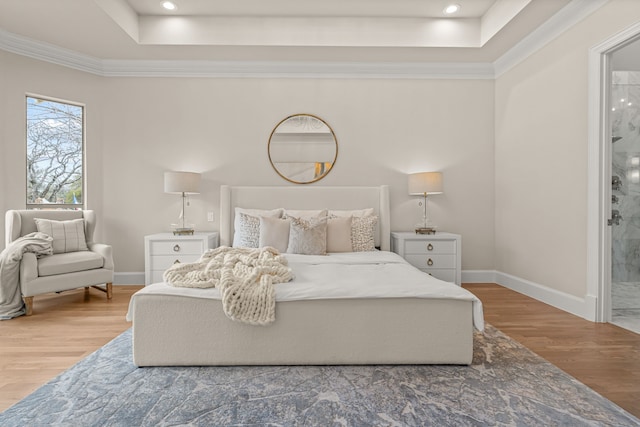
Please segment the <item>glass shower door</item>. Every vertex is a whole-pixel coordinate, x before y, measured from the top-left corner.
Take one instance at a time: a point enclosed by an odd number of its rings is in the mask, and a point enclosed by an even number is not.
[[[612,166],[612,198],[611,202],[612,212],[611,218],[612,252],[611,291],[612,323],[640,333],[640,71],[615,71],[612,73],[611,112],[612,148],[611,152]]]

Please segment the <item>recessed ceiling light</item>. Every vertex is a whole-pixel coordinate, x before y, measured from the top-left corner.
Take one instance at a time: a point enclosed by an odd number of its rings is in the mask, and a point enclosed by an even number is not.
[[[446,14],[453,14],[459,11],[460,10],[460,6],[457,4],[451,4],[445,8],[443,12]]]
[[[170,1],[163,1],[161,4],[164,9],[172,11],[177,9],[177,8],[176,4]]]

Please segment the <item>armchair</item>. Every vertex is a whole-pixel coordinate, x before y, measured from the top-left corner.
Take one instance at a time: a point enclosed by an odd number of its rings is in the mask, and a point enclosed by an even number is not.
[[[94,211],[90,210],[79,211],[67,210],[8,210],[5,217],[5,238],[7,246],[15,240],[30,233],[37,231],[35,219],[39,218],[58,221],[64,221],[78,219],[84,219],[84,232],[88,250],[82,250],[74,252],[56,253],[39,258],[33,253],[24,253],[20,266],[20,289],[26,308],[26,315],[32,315],[34,296],[46,293],[57,292],[84,287],[88,289],[92,287],[106,293],[107,300],[112,298],[112,287],[114,268],[111,246],[93,242],[93,236],[96,223],[96,217]]]

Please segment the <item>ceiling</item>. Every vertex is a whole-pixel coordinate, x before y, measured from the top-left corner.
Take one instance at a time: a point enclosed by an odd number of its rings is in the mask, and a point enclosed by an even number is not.
[[[43,42],[96,60],[289,61],[318,61],[432,63],[492,63],[572,2],[580,2],[585,0],[296,0],[174,0],[178,7],[173,13],[163,10],[158,0],[1,0],[0,5],[0,32],[22,42],[28,41]],[[446,17],[442,10],[451,2],[459,4],[462,10],[454,17]]]

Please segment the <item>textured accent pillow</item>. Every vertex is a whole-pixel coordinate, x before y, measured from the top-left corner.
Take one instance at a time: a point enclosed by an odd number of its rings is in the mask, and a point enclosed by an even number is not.
[[[290,227],[290,220],[270,217],[260,217],[259,242],[259,247],[271,246],[282,253],[286,252],[288,247]]]
[[[327,224],[327,252],[353,252],[351,233],[352,223],[352,219],[351,215],[346,217],[329,217]]]
[[[245,222],[241,223],[240,214],[249,215],[255,217],[259,221],[258,217],[264,216],[265,217],[270,217],[281,218],[284,209],[265,210],[259,209],[250,209],[235,207],[234,228],[234,236],[232,246],[234,247],[243,246],[248,247],[245,245],[240,245],[240,239],[245,243],[248,241],[253,242],[253,237],[249,237],[247,241],[247,234],[252,235],[253,231],[242,228],[248,224]],[[251,247],[257,247],[259,234],[255,241],[255,246],[248,246]],[[252,221],[250,224],[251,228],[255,227]]]
[[[260,226],[260,218],[255,216],[242,213],[238,213],[235,218],[238,224],[238,228],[234,234],[234,239],[233,246],[237,247],[259,248]]]
[[[367,251],[375,251],[375,228],[378,221],[378,216],[370,216],[366,217],[352,217],[351,237],[353,250],[354,252]]]
[[[48,235],[53,238],[52,245],[54,254],[80,251],[84,251],[88,250],[84,229],[84,220],[80,218],[78,219],[63,221],[52,220],[48,219],[34,218],[36,225],[38,231]]]
[[[300,218],[291,218],[288,247],[287,248],[287,253],[314,255],[326,255],[327,233],[327,216],[317,219],[307,220]]]

